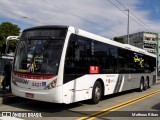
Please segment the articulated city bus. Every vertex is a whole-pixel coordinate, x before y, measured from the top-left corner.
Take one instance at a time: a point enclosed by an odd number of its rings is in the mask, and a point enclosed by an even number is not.
[[[146,51],[126,44],[122,44],[106,38],[98,36],[88,32],[69,26],[41,26],[27,29],[23,31],[18,44],[16,51],[13,68],[11,85],[13,94],[21,97],[43,101],[58,103],[65,103],[67,104],[79,101],[90,99],[92,103],[98,103],[101,99],[102,96],[133,89],[138,89],[142,91],[148,88],[152,85],[155,78],[156,72],[156,56]]]

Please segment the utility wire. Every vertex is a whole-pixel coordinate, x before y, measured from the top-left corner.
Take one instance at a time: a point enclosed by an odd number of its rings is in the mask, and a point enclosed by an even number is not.
[[[125,11],[123,10],[119,7],[109,0],[106,0],[121,11],[126,15],[128,16],[127,13],[123,12]],[[131,19],[143,28],[144,28],[148,31],[151,31],[149,30],[145,27],[143,26],[145,25],[143,25],[138,22],[133,18],[130,16]]]
[[[40,0],[54,7],[62,10],[67,13],[72,15],[73,16],[81,19],[89,23],[93,24],[102,28],[105,30],[106,30],[106,28],[94,22],[82,17],[71,12],[67,10],[65,10],[65,9],[55,5],[50,2],[49,2],[46,0]],[[119,34],[114,31],[112,31],[112,35],[114,32],[114,35],[116,35]]]
[[[146,27],[150,30],[153,31],[155,30],[152,29],[140,19],[132,12],[130,11],[131,14],[138,20]],[[124,9],[129,9],[123,4],[121,4],[123,3],[118,0],[116,0],[120,5],[124,7]]]
[[[19,14],[16,13],[11,11],[12,10],[8,10],[2,9],[0,7],[0,10],[7,12],[8,13],[15,16],[15,15],[19,17],[24,19],[25,21],[26,19],[34,22],[38,22],[43,24],[47,24],[45,23],[32,18]],[[0,11],[0,12],[1,12],[2,11]]]

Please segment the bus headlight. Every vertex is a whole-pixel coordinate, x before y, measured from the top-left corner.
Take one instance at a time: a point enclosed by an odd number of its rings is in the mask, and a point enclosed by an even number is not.
[[[56,85],[57,79],[54,80],[45,87],[44,89],[51,89],[55,87]]]

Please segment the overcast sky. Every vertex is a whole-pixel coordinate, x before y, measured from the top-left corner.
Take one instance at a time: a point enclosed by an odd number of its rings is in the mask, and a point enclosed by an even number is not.
[[[128,15],[127,17],[128,12],[123,10],[130,9],[131,13],[130,14],[130,33],[133,33],[143,31],[155,32],[160,33],[160,0],[0,0],[0,23],[5,22],[11,22],[18,25],[22,30],[29,27],[40,25],[70,25],[105,37],[112,38],[116,36],[119,36],[127,34],[127,23]]]

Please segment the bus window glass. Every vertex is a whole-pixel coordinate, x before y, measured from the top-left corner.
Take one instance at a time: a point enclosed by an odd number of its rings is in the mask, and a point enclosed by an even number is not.
[[[103,58],[105,63],[104,64],[102,71],[102,73],[117,73],[118,72],[117,63],[118,59],[117,52],[117,47],[107,44],[104,44],[103,42],[103,53],[102,57],[103,55],[102,59]]]
[[[87,55],[87,51],[91,48],[87,49],[87,39],[85,39],[85,38],[73,35],[71,35],[68,46],[67,51],[65,62],[65,74],[84,74],[88,73],[89,69],[87,61],[88,59]]]
[[[16,56],[14,71],[21,72],[32,73],[39,74],[43,73],[44,74],[57,74],[58,67],[62,50],[63,45],[63,41],[61,40],[27,40],[25,41],[20,41],[19,44],[18,50]]]

